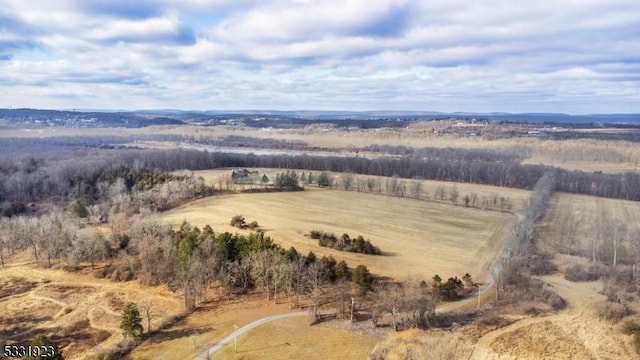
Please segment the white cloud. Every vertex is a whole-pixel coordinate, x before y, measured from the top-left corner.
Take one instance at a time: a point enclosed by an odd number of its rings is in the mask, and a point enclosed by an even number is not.
[[[611,112],[640,111],[640,41],[636,33],[640,25],[640,8],[635,0],[589,0],[558,3],[548,0],[529,2],[438,0],[428,1],[390,0],[310,0],[238,1],[226,0],[146,1],[116,0],[108,2],[93,0],[9,0],[0,11],[0,91],[16,106],[77,107],[81,107],[276,108],[371,108],[479,111],[550,111],[591,112],[604,109]]]

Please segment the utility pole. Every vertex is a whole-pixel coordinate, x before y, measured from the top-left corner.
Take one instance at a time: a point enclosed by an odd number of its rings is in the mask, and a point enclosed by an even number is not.
[[[236,354],[237,352],[237,332],[238,326],[234,324],[234,350]]]
[[[353,322],[354,316],[354,308],[355,302],[354,297],[351,297],[351,308],[350,317],[350,321]]]

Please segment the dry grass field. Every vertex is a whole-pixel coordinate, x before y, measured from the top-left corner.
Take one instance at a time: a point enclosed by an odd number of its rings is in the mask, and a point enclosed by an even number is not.
[[[449,204],[449,191],[454,188],[458,190],[460,194],[460,199],[465,195],[474,193],[480,198],[505,197],[511,199],[514,207],[510,210],[517,211],[523,209],[529,196],[530,192],[525,190],[476,184],[449,182],[426,180],[420,180],[421,185],[420,196],[420,200],[429,200],[433,201],[438,188],[442,187],[445,191],[445,199],[442,203]],[[203,177],[206,183],[219,188],[230,176],[232,169],[217,169],[213,170],[189,171],[178,171],[177,174],[190,174]],[[259,168],[255,169],[250,169],[266,175],[273,180],[278,172],[287,171],[280,169],[272,169]],[[342,173],[327,172],[333,177],[335,185],[334,189],[341,190],[340,183]],[[365,175],[354,175],[354,179],[361,179],[376,178],[381,182],[383,189],[386,177]],[[232,189],[248,189],[252,187],[251,185],[234,185]],[[409,188],[414,180],[410,179],[401,179]],[[304,172],[308,174],[310,170],[296,170],[299,176]],[[321,173],[318,171],[311,171],[316,178]],[[306,188],[314,188],[314,184]],[[375,191],[372,195],[379,195]],[[462,199],[457,202],[461,203]]]
[[[286,248],[293,246],[302,253],[313,251],[318,255],[332,255],[338,260],[344,259],[351,266],[365,264],[373,273],[403,279],[410,275],[417,275],[430,278],[437,273],[441,276],[461,276],[468,272],[478,280],[486,280],[488,270],[502,247],[505,234],[514,218],[508,214],[396,197],[311,188],[301,192],[237,194],[210,197],[194,201],[161,214],[164,221],[175,226],[186,220],[198,226],[210,225],[217,231],[242,231],[229,225],[231,217],[238,214],[245,216],[248,222],[256,220],[269,236],[273,237],[277,243]],[[386,254],[377,256],[343,252],[318,246],[316,241],[304,236],[312,230],[319,230],[339,234],[347,233],[353,237],[361,234]]]
[[[606,298],[599,293],[602,286],[600,282],[584,282],[578,283],[567,281],[560,275],[554,275],[541,278],[569,303],[568,308],[557,314],[537,317],[525,318],[510,325],[488,333],[480,338],[470,359],[474,360],[535,359],[637,359],[637,355],[629,344],[629,336],[622,335],[608,322],[599,318],[595,312],[595,306]]]
[[[0,270],[0,339],[26,344],[33,338],[34,332],[43,331],[49,335],[52,340],[62,348],[66,359],[82,359],[89,358],[102,350],[111,348],[123,339],[120,327],[121,312],[126,302],[132,301],[140,304],[145,301],[152,301],[155,317],[152,321],[152,327],[156,327],[173,315],[180,313],[183,307],[179,297],[162,288],[142,287],[135,282],[117,283],[87,275],[69,273],[61,270],[36,268],[33,263],[12,263]]]
[[[216,354],[216,358],[240,360],[249,359],[349,359],[365,359],[375,346],[377,339],[354,333],[350,331],[320,325],[308,326],[309,319],[305,317],[292,318],[277,320],[258,327],[239,337],[237,342],[238,352],[234,353],[234,344],[229,344]]]

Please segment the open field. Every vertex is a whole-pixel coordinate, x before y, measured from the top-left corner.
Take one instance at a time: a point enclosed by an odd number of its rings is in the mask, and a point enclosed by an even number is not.
[[[286,248],[293,246],[302,253],[313,251],[318,255],[332,255],[338,260],[344,259],[351,266],[366,264],[372,272],[401,279],[414,274],[429,278],[437,273],[443,276],[461,276],[468,272],[479,281],[486,280],[488,271],[502,247],[506,232],[514,217],[507,214],[394,197],[311,188],[301,192],[238,194],[209,197],[191,202],[162,214],[163,222],[178,226],[184,219],[198,226],[211,225],[217,232],[226,231],[234,232],[241,231],[228,225],[231,217],[238,214],[245,216],[248,222],[256,220],[269,236],[273,237],[277,243]],[[363,235],[387,255],[376,256],[343,252],[318,246],[316,241],[304,236],[312,230],[319,230],[339,234],[347,233],[352,236]]]
[[[375,346],[377,339],[356,334],[350,331],[320,325],[308,326],[309,320],[306,316],[273,321],[254,329],[239,337],[237,342],[238,354],[234,353],[234,344],[229,344],[216,354],[216,358],[225,359],[351,359],[365,359]]]
[[[636,172],[640,172],[640,164],[635,164],[623,162],[588,161],[574,160],[563,160],[542,156],[537,157],[532,157],[521,162],[524,164],[528,164],[539,165],[539,164],[557,167],[572,170],[578,170],[588,172],[592,172],[601,171],[605,173],[615,173]]]
[[[450,203],[449,198],[449,190],[455,188],[460,192],[460,199],[467,194],[475,194],[480,198],[484,197],[488,198],[499,197],[503,197],[511,199],[513,206],[513,211],[517,211],[523,209],[530,193],[529,191],[518,189],[486,185],[426,180],[419,180],[421,184],[420,191],[420,199],[433,200],[438,188],[442,187],[445,191],[445,197],[443,203]],[[230,177],[232,169],[216,169],[214,170],[188,171],[179,172],[203,177],[206,183],[219,188],[222,183]],[[286,171],[282,169],[269,169],[260,168],[251,170],[256,170],[261,174],[265,174],[271,179],[275,179],[276,173]],[[382,183],[382,188],[387,177],[367,175],[354,175],[356,179],[362,179],[375,178]],[[334,177],[335,189],[341,189],[340,184],[340,180],[343,174],[332,172],[327,172]],[[308,175],[311,171],[316,178],[321,173],[318,171],[300,170],[296,170],[299,176],[304,172]],[[235,188],[240,189],[245,188],[249,189],[252,185],[231,185]],[[400,179],[410,187],[412,182],[418,180],[406,179]],[[375,191],[372,195],[378,195]],[[313,185],[306,188],[313,188]],[[458,200],[459,204],[463,200]]]
[[[36,268],[32,263],[13,263],[0,270],[0,339],[26,344],[38,333],[45,333],[62,348],[66,359],[84,359],[102,350],[110,348],[122,340],[122,333],[120,328],[121,312],[126,302],[133,301],[140,305],[143,301],[151,301],[152,309],[156,315],[152,321],[152,327],[156,327],[173,315],[179,314],[182,310],[182,303],[178,297],[161,287],[142,287],[135,282],[117,283],[87,275],[69,273],[61,270]],[[143,323],[146,331],[146,318]]]

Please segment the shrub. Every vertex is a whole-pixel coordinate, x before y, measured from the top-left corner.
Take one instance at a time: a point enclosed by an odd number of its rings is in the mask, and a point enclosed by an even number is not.
[[[576,282],[581,281],[596,281],[599,277],[596,267],[592,266],[586,269],[583,265],[577,264],[568,268],[565,272],[565,279]]]
[[[615,323],[620,321],[625,317],[632,314],[632,310],[625,304],[614,303],[608,302],[604,302],[598,306],[597,311],[598,315],[602,318],[611,321]]]
[[[623,333],[628,335],[635,334],[640,334],[640,323],[635,322],[635,321],[630,319],[625,322],[622,327],[622,331]]]
[[[536,306],[529,306],[524,312],[525,315],[535,316],[539,315],[544,312]]]
[[[232,217],[230,224],[231,226],[236,227],[243,229],[246,227],[246,221],[244,216],[240,215],[236,215]]]
[[[528,266],[530,274],[538,276],[551,274],[557,270],[557,268],[553,262],[550,254],[546,253],[536,253],[529,259]]]
[[[339,237],[332,233],[327,233],[315,230],[312,230],[309,234],[310,239],[317,239],[319,246],[332,248],[337,250],[351,252],[375,255],[380,255],[381,253],[380,249],[372,244],[368,239],[365,239],[360,235],[352,239],[347,233]]]
[[[555,310],[560,310],[565,309],[568,304],[566,300],[557,294],[553,292],[549,292],[549,294],[546,302]]]

